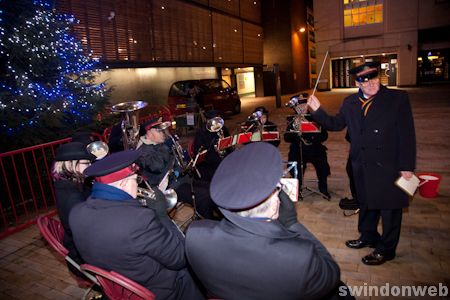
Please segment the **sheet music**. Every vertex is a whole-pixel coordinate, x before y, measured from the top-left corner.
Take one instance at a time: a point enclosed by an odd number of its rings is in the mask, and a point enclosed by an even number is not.
[[[298,194],[299,182],[297,178],[281,178],[280,181],[283,186],[282,187],[283,191],[288,195],[291,201],[296,202],[298,201]]]
[[[407,180],[402,176],[399,177],[395,182],[396,185],[409,195],[412,196],[413,196],[416,190],[419,185],[420,181],[418,177],[413,174],[411,179]]]

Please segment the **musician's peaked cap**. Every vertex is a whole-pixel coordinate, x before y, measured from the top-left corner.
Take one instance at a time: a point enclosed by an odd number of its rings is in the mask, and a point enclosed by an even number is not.
[[[274,191],[282,176],[283,172],[281,155],[278,149],[274,146],[265,142],[255,142],[247,145],[229,155],[221,162],[212,179],[210,187],[211,198],[219,207],[233,211],[245,210],[253,207],[263,202]]]
[[[142,124],[142,127],[147,131],[158,126],[158,125],[162,124],[162,118],[160,117],[154,117],[156,118],[152,118]]]
[[[101,160],[97,161],[87,168],[85,169],[84,174],[89,177],[100,177],[105,176],[110,174],[121,173],[114,177],[115,181],[122,179],[133,174],[134,172],[120,172],[122,171],[130,166],[136,161],[140,154],[139,151],[133,150],[124,150],[126,151],[117,152],[107,156]],[[109,182],[102,182],[105,183],[114,182],[108,179]]]
[[[95,159],[95,156],[94,156],[87,151],[86,146],[84,143],[78,142],[69,142],[71,143],[64,144],[58,147],[56,151],[55,161],[60,161],[83,160],[89,160],[91,161]]]
[[[378,68],[381,64],[378,62],[367,62],[365,63],[360,65],[356,67],[349,70],[349,74],[354,75],[355,75],[355,80],[359,82],[364,82],[369,80],[378,76]]]
[[[260,107],[256,107],[254,110],[254,112],[261,111],[262,113],[267,115],[269,112],[264,106],[258,106]]]

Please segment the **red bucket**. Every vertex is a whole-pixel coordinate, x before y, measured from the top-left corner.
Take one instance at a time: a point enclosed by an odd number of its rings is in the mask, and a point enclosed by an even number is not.
[[[417,175],[420,180],[419,191],[420,195],[427,198],[434,198],[438,196],[439,188],[439,184],[441,180],[441,176],[439,174],[431,173],[421,173]]]

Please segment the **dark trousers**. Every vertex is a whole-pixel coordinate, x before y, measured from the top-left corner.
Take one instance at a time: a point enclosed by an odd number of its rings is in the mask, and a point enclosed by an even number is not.
[[[215,204],[212,200],[209,193],[209,184],[210,183],[198,180],[193,180],[193,186],[189,183],[184,183],[180,185],[175,189],[178,196],[178,201],[188,203],[194,205],[192,196],[196,197],[195,198],[195,207],[197,211],[203,218],[210,219],[215,219],[213,211],[217,210],[217,206]],[[191,194],[194,193],[194,195]]]
[[[397,246],[399,241],[401,228],[402,216],[402,209],[376,210],[368,209],[366,205],[361,205],[359,214],[358,229],[361,235],[360,239],[366,242],[369,242],[377,246],[376,247],[375,251],[380,254],[390,256],[395,256]],[[382,234],[378,234],[377,227],[381,217],[382,225]]]
[[[349,179],[349,183],[352,196],[352,198],[356,200],[357,199],[356,190],[354,179],[353,170],[351,160],[349,156],[347,162],[346,167],[346,171]]]
[[[316,172],[316,174],[318,181],[318,186],[320,191],[323,192],[328,192],[327,182],[327,178],[330,174],[330,167],[327,160],[326,152],[325,151],[324,155],[304,156],[303,159],[303,173],[304,173],[307,167],[307,162],[311,163],[314,167]],[[302,180],[302,175],[300,171],[298,175],[299,180]]]

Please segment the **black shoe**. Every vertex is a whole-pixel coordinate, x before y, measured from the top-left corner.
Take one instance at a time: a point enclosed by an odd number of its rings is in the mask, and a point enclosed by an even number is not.
[[[359,203],[357,199],[353,199],[343,198],[339,201],[339,207],[344,210],[355,210],[359,208],[360,207]]]
[[[360,249],[366,247],[376,248],[375,247],[375,245],[371,243],[365,242],[359,239],[355,240],[349,240],[345,242],[345,245],[350,248],[355,249]]]
[[[386,262],[395,258],[395,255],[382,255],[378,253],[374,252],[370,253],[372,254],[367,255],[362,258],[362,262],[367,265],[380,265]]]

